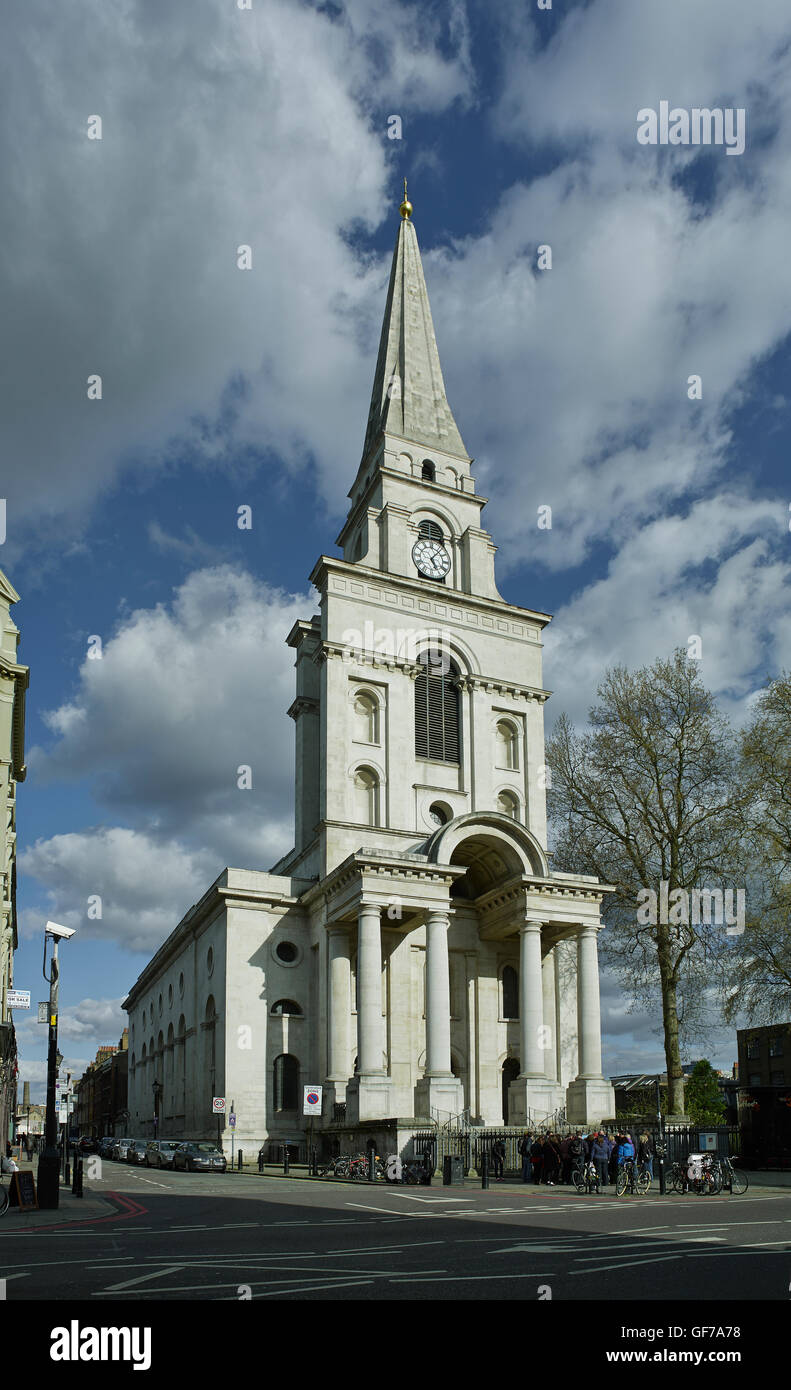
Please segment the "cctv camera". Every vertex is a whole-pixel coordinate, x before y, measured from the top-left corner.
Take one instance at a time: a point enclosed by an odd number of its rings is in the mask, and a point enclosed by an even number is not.
[[[56,938],[69,939],[75,934],[75,929],[69,928],[53,922],[48,921],[45,928],[45,933]]]

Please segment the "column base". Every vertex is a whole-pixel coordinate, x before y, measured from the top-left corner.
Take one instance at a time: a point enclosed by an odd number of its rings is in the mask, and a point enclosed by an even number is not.
[[[440,1124],[445,1123],[450,1117],[460,1114],[464,1109],[464,1090],[462,1082],[452,1075],[446,1077],[424,1076],[416,1083],[414,1093],[415,1115],[432,1119],[437,1119]],[[440,1112],[438,1116],[434,1112]]]
[[[615,1118],[615,1099],[613,1086],[602,1077],[590,1079],[577,1079],[568,1084],[566,1095],[567,1120],[573,1124],[595,1124]]]
[[[358,1075],[349,1080],[346,1086],[345,1096],[347,1109],[346,1116],[346,1124],[357,1124],[365,1121],[392,1118],[394,1114],[393,1083],[391,1077],[384,1075]]]
[[[540,1078],[520,1077],[510,1083],[508,1090],[508,1103],[509,1113],[507,1119],[509,1125],[528,1126],[544,1122],[563,1104],[563,1088],[554,1082]]]

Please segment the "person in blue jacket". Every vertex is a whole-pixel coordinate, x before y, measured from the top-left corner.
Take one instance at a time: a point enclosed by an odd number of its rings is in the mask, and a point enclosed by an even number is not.
[[[620,1168],[626,1159],[634,1159],[636,1155],[635,1147],[628,1133],[616,1136],[617,1152],[617,1167]]]
[[[609,1142],[603,1134],[597,1133],[591,1136],[590,1158],[597,1170],[601,1187],[606,1187],[608,1183],[609,1153],[610,1149]]]

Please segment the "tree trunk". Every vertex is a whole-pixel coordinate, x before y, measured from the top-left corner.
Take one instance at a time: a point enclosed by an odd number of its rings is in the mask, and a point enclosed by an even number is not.
[[[657,934],[658,959],[660,975],[666,1064],[668,1080],[668,1111],[672,1114],[682,1114],[684,1105],[684,1084],[679,1045],[679,1027],[677,1009],[677,982],[670,961],[670,944],[666,928],[660,925]]]

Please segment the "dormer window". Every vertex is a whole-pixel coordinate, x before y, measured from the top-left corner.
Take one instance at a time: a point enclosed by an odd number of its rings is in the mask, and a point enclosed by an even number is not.
[[[422,462],[422,479],[425,481],[436,482],[436,472],[434,463],[427,459]]]

